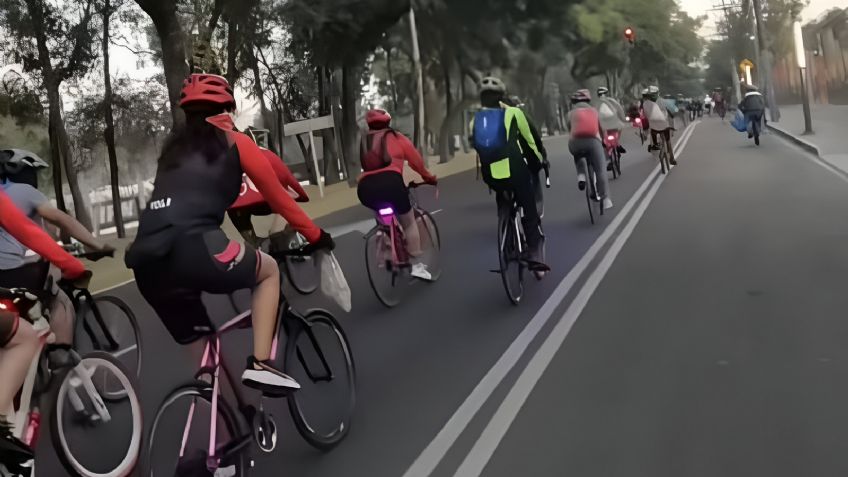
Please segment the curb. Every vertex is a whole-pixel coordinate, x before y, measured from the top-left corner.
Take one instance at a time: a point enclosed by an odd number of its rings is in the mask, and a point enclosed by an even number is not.
[[[780,136],[787,140],[794,143],[800,147],[820,158],[823,156],[816,145],[804,140],[799,137],[771,124],[767,124],[767,128],[771,131],[776,133]]]

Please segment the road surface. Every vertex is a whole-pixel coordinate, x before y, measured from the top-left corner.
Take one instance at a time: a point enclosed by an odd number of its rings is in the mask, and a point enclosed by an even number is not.
[[[631,131],[626,132],[622,178],[610,182],[616,207],[592,227],[564,137],[547,139],[554,186],[547,192],[545,224],[551,273],[543,282],[530,282],[523,303],[510,306],[498,276],[489,271],[497,267],[495,202],[472,171],[443,179],[438,203],[431,195],[422,201],[435,215],[442,233],[444,274],[438,283],[417,286],[400,306],[390,311],[380,306],[369,287],[364,265],[362,232],[371,214],[358,206],[323,218],[321,225],[348,233],[337,237],[337,254],[353,291],[353,312],[339,315],[352,345],[358,371],[357,408],[348,439],[330,453],[315,452],[297,436],[283,402],[272,403],[281,429],[279,448],[271,455],[255,451],[257,476],[295,475],[299,477],[552,476],[846,476],[848,460],[840,445],[848,440],[848,384],[848,320],[843,320],[848,301],[845,291],[848,183],[803,152],[770,135],[759,149],[717,119],[707,119],[677,135],[680,165],[665,177]],[[192,377],[193,352],[174,343],[131,283],[106,292],[124,298],[141,318],[146,359],[140,385],[147,423],[168,391]],[[226,343],[236,370],[250,348],[249,331]],[[39,469],[51,475],[63,475],[44,438],[39,447]],[[217,319],[229,318],[225,299],[212,298]],[[318,298],[292,299],[300,307],[329,303]]]

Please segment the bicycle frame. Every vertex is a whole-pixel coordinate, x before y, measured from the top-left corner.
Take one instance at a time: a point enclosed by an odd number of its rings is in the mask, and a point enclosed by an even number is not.
[[[206,337],[202,356],[196,378],[209,374],[211,379],[212,395],[207,462],[207,469],[213,472],[219,468],[221,459],[226,453],[218,453],[216,448],[217,431],[218,401],[221,397],[220,372],[223,371],[235,398],[237,406],[243,417],[248,406],[242,388],[237,385],[230,370],[221,358],[221,338],[230,332],[248,327],[252,314],[250,310],[239,314],[221,326],[213,335]],[[289,336],[293,336],[293,326],[302,326],[308,329],[308,325],[302,317],[294,312],[285,298],[281,296],[279,307],[278,319],[272,344],[270,360],[275,360],[278,354],[280,325]],[[315,374],[306,363],[298,351],[298,356],[308,376],[314,381],[330,381],[334,376],[313,335],[309,332],[309,337],[316,349],[325,372],[325,377]],[[195,402],[191,402],[181,442],[179,457],[183,458],[195,413]],[[243,435],[233,437],[227,452],[239,451],[253,436],[248,432]]]

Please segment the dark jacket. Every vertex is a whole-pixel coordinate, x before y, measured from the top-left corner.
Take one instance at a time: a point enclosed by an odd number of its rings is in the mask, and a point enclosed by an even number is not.
[[[748,92],[743,100],[739,105],[739,110],[744,113],[753,112],[761,112],[765,110],[765,103],[763,95],[761,93],[754,91]]]

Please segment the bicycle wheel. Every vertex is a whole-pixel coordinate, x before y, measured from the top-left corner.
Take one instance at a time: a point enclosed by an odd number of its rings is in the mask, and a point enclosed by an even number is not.
[[[618,177],[621,177],[622,174],[621,169],[621,152],[616,149],[614,152],[614,163],[613,165]]]
[[[515,305],[519,304],[523,296],[524,286],[523,276],[524,272],[524,267],[520,260],[520,250],[518,233],[515,228],[514,215],[500,219],[498,234],[500,273],[509,300]]]
[[[614,180],[618,178],[618,170],[616,169],[615,162],[615,155],[617,151],[613,148],[607,158],[608,160],[608,166],[610,171],[611,169],[613,176]]]
[[[51,433],[56,452],[68,472],[81,477],[124,477],[130,475],[137,463],[142,441],[142,419],[140,402],[133,385],[133,379],[122,363],[107,352],[93,352],[83,357],[75,367],[62,369],[55,382],[59,383],[51,401],[55,406],[51,414]],[[102,385],[114,390],[119,386],[123,387],[123,399],[115,401],[101,399]]]
[[[355,368],[349,343],[343,330],[336,320],[329,312],[322,310],[312,310],[291,329],[286,345],[284,369],[287,374],[297,380],[302,387],[288,398],[288,406],[298,432],[312,446],[321,450],[329,450],[339,444],[348,434],[356,399],[356,388]]]
[[[292,287],[300,294],[307,295],[316,291],[320,284],[321,275],[320,268],[317,261],[311,256],[300,257],[296,256],[287,256],[284,261],[285,271],[285,275]],[[296,249],[308,243],[298,232],[292,235],[287,248],[290,249]]]
[[[434,219],[430,213],[420,209],[416,209],[415,213],[421,239],[421,245],[424,255],[420,258],[427,266],[432,278],[433,282],[440,278],[442,271],[440,256],[441,243],[440,232]]]
[[[404,285],[401,270],[395,266],[392,256],[392,248],[391,239],[386,228],[380,227],[373,230],[366,236],[365,257],[369,282],[379,301],[385,306],[391,308],[398,305],[402,299]]]
[[[754,138],[755,145],[758,146],[760,145],[760,127],[757,120],[752,121],[752,130]]]
[[[666,157],[666,151],[664,146],[662,146],[659,152],[659,159],[661,167],[661,170],[662,174],[667,174],[669,169],[667,164]]]
[[[95,351],[105,351],[118,359],[136,378],[140,377],[142,364],[142,341],[140,329],[135,315],[127,304],[115,296],[101,296],[93,299],[93,302],[86,300],[80,301],[76,319],[75,328],[74,347],[82,355]],[[104,390],[104,397],[108,398],[112,397],[121,398],[120,394],[114,394],[108,390]]]
[[[212,388],[206,382],[195,382],[177,388],[166,397],[158,409],[149,435],[144,475],[150,477],[172,477],[176,475],[210,475],[206,465],[210,433]],[[240,433],[235,414],[223,399],[218,399],[215,424],[216,438],[216,455],[220,456],[219,470],[223,476],[244,477],[248,476],[250,460],[247,449],[252,437],[249,433]]]

